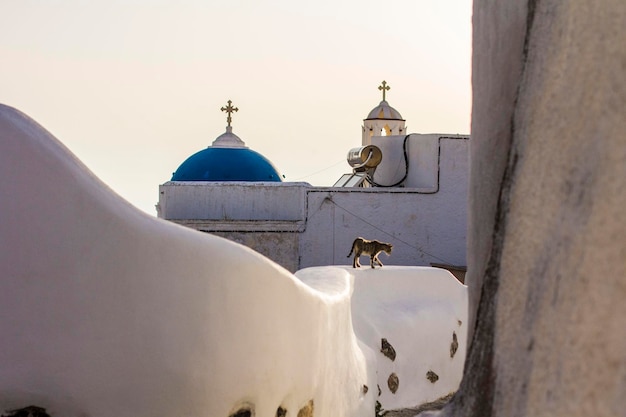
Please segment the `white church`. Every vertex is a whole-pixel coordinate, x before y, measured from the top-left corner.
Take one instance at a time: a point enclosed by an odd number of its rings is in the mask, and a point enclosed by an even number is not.
[[[363,121],[361,144],[348,152],[348,172],[331,187],[315,187],[303,182],[283,182],[278,169],[265,157],[247,147],[245,142],[233,132],[231,114],[239,110],[230,103],[221,109],[228,113],[226,132],[218,136],[210,146],[191,156],[180,165],[169,181],[159,187],[158,217],[198,230],[222,236],[250,247],[293,272],[310,266],[348,264],[346,257],[355,238],[359,236],[390,243],[394,246],[392,255],[386,259],[382,254],[382,262],[390,265],[443,266],[462,279],[465,270],[466,229],[469,165],[469,135],[407,133],[405,123],[399,111],[389,104],[386,96],[390,88],[384,80],[378,88],[382,93],[382,101],[370,111]]]

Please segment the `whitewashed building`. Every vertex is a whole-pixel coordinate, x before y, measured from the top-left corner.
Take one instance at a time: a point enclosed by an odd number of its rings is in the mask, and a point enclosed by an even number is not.
[[[361,417],[385,411],[412,408],[443,398],[459,386],[466,352],[467,314],[467,289],[445,271],[435,268],[391,266],[375,270],[336,266],[306,268],[293,274],[250,249],[209,234],[202,234],[147,215],[116,195],[45,129],[21,112],[0,104],[0,164],[5,175],[0,185],[0,330],[3,337],[0,352],[0,414],[8,416],[119,417],[183,415],[209,417],[262,417],[273,416]],[[266,189],[281,192],[307,192],[303,187],[287,184],[284,188]],[[261,198],[258,214],[262,218],[273,211]],[[288,209],[276,217],[291,217]],[[213,190],[227,190],[220,183]]]
[[[234,156],[253,153],[232,131],[229,112],[235,111],[230,102],[223,110],[229,113],[227,132],[219,136],[210,147],[192,156],[179,167],[170,181],[159,186],[158,216],[194,229],[222,236],[250,247],[292,271],[311,266],[345,264],[352,263],[347,257],[354,239],[359,236],[391,243],[395,246],[390,257],[380,256],[383,263],[393,265],[445,265],[455,271],[463,271],[465,266],[469,161],[469,136],[441,134],[405,134],[405,122],[400,113],[388,104],[385,93],[389,88],[384,81],[380,88],[384,98],[363,121],[361,146],[374,146],[383,154],[375,167],[359,174],[362,180],[349,182],[360,186],[315,187],[305,183],[282,182],[277,170],[261,155],[254,156],[266,170],[259,174],[256,168],[243,168],[241,163],[223,163],[225,157],[220,155],[220,166],[212,166],[208,157],[204,168],[195,168],[197,177],[181,175],[194,156],[229,150]],[[238,169],[238,173],[222,172],[224,168]],[[347,182],[342,179],[336,183],[342,185]]]

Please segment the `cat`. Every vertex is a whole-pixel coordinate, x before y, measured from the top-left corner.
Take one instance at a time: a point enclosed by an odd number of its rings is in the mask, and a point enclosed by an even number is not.
[[[349,258],[354,251],[353,269],[361,266],[359,258],[362,254],[370,255],[370,262],[371,268],[375,268],[375,261],[380,267],[384,266],[377,256],[383,251],[388,255],[390,255],[392,250],[393,245],[375,240],[367,240],[361,237],[357,237],[352,244],[351,250],[347,257]]]

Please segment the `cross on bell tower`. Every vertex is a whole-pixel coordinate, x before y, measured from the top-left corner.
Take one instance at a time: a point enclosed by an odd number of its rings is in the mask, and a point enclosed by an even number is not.
[[[231,127],[232,118],[231,116],[233,112],[237,112],[238,108],[232,106],[232,102],[233,101],[229,100],[227,102],[227,106],[223,107],[221,107],[221,111],[225,112],[228,114],[227,119],[227,128]]]
[[[391,88],[387,85],[386,81],[383,80],[381,86],[378,86],[378,89],[382,91],[383,98],[382,101],[386,101],[386,91],[389,91],[390,89]]]

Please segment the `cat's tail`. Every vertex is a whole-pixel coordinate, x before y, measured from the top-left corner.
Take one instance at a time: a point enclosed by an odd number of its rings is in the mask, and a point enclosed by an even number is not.
[[[348,259],[352,254],[354,252],[354,248],[355,246],[356,240],[355,240],[352,245],[351,248],[350,252],[347,256]]]

